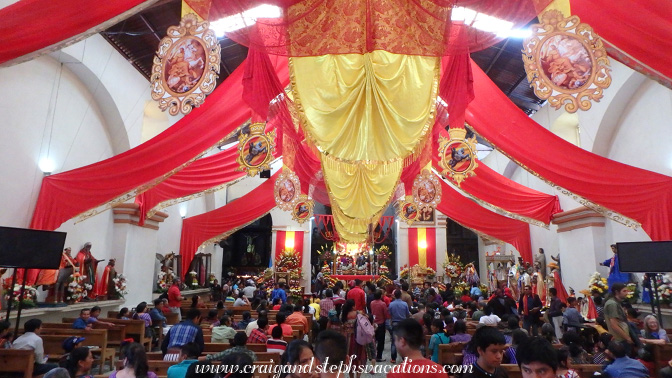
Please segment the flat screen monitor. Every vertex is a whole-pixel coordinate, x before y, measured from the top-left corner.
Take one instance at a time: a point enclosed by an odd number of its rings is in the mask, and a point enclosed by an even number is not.
[[[619,262],[619,268],[621,272],[636,273],[645,273],[649,272],[653,273],[672,272],[672,241],[661,241],[659,242],[633,242],[617,243],[617,247]]]
[[[58,269],[60,264],[66,236],[66,232],[45,231],[39,230],[4,227],[0,227],[0,267],[24,268],[33,269]]]

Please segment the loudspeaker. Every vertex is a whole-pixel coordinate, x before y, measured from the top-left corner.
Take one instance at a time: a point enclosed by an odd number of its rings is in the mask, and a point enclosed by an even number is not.
[[[260,172],[260,178],[269,179],[271,176],[271,171],[269,170],[265,170]]]
[[[672,272],[672,241],[663,241],[659,242],[635,242],[617,243],[616,246],[618,254],[619,264],[619,268],[621,272],[634,273],[657,273]]]

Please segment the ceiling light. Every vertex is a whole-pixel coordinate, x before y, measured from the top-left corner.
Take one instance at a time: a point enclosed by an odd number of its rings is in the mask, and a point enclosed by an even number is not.
[[[282,15],[282,9],[276,6],[266,4],[262,4],[258,6],[245,11],[241,13],[225,17],[210,23],[210,28],[215,31],[216,36],[220,38],[224,36],[226,33],[238,30],[254,25],[259,18],[280,18]]]
[[[531,35],[531,31],[526,29],[513,29],[514,23],[492,16],[482,13],[477,12],[468,8],[460,7],[456,7],[452,9],[451,20],[457,22],[461,22],[469,26],[482,31],[495,34],[499,37],[506,38],[525,38]]]
[[[49,158],[50,157],[41,158],[38,164],[39,169],[45,174],[47,175],[51,173],[55,170],[56,166],[56,164],[53,159]]]

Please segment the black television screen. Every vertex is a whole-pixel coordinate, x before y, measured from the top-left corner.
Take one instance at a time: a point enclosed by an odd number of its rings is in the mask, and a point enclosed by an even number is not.
[[[619,268],[621,272],[638,273],[644,273],[649,272],[653,273],[672,272],[672,241],[662,241],[660,242],[635,242],[617,243],[617,248],[619,260]]]
[[[4,227],[0,227],[0,267],[26,268],[37,269],[58,269],[60,264],[66,236],[66,232],[60,232]]]

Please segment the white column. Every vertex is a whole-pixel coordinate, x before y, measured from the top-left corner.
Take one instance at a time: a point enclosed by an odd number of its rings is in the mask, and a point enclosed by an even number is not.
[[[443,214],[437,211],[435,213],[437,223],[436,232],[436,267],[437,275],[441,276],[445,276],[445,272],[443,268],[443,264],[445,263],[447,256],[447,238],[446,231],[447,217]]]
[[[409,264],[408,241],[408,230],[409,226],[405,222],[401,221],[397,221],[397,242],[396,249],[397,257],[396,255],[397,267],[388,267],[392,270],[393,269],[396,274],[398,274],[401,266]]]

